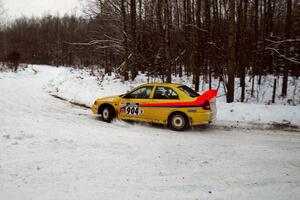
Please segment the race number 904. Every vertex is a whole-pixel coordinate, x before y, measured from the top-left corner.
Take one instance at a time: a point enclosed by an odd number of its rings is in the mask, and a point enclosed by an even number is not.
[[[126,113],[127,115],[136,116],[140,115],[142,112],[139,106],[137,105],[128,105],[126,108]]]

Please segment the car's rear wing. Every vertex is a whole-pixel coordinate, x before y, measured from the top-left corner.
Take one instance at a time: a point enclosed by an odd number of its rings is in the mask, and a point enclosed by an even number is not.
[[[194,105],[199,105],[197,106],[201,105],[200,106],[205,104],[207,102],[214,101],[217,95],[218,91],[219,90],[212,89],[210,90],[209,90],[203,93],[203,94],[196,98],[197,99],[193,102],[191,103]]]
[[[209,90],[205,92],[196,99],[198,100],[204,103],[204,102],[212,100],[217,97],[218,91],[219,90],[214,89],[210,89],[212,90]]]

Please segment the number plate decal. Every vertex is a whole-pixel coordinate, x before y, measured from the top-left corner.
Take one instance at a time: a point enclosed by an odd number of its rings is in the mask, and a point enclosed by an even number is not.
[[[138,116],[142,114],[143,112],[143,110],[141,110],[139,103],[127,103],[127,105],[126,105],[124,110],[125,110],[126,115],[131,116]]]

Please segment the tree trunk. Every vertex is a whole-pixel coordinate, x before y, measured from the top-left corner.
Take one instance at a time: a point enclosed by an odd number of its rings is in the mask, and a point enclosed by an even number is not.
[[[228,74],[227,93],[227,102],[230,103],[234,101],[234,91],[235,71],[235,0],[229,0],[229,26],[228,45],[229,54],[228,61],[229,66],[228,69]]]
[[[136,0],[131,0],[130,8],[131,16],[131,26],[132,44],[133,59],[133,63],[131,66],[131,80],[134,80],[137,75],[137,61],[138,63],[137,56],[138,52],[137,44],[137,22],[136,5]]]
[[[272,99],[272,103],[275,103],[276,95],[277,82],[277,78],[274,78],[273,90]]]
[[[165,36],[164,40],[165,46],[165,52],[167,72],[167,78],[166,82],[169,83],[171,83],[172,75],[172,68],[170,58],[171,60],[171,52],[170,33],[171,21],[170,4],[171,4],[169,0],[165,0],[165,10],[164,8],[165,16]]]
[[[197,34],[197,49],[195,71],[194,75],[195,77],[195,89],[198,93],[199,90],[200,80],[199,78],[200,74],[200,68],[202,64],[202,56],[200,52],[201,50],[202,52],[202,36],[200,31],[198,30],[196,30]],[[201,27],[201,0],[197,0],[196,5],[196,25],[199,27]]]
[[[254,19],[254,47],[253,47],[255,54],[254,52],[253,60],[254,60],[252,68],[252,82],[251,93],[251,97],[254,97],[254,86],[255,76],[258,70],[257,70],[259,67],[259,60],[258,62],[259,57],[257,52],[258,46],[258,38],[259,33],[258,26],[258,12],[259,4],[258,0],[255,0],[254,7],[255,16]]]
[[[121,14],[123,25],[123,44],[125,51],[125,55],[123,59],[126,63],[126,60],[128,56],[128,46],[127,29],[127,20],[126,15],[125,0],[121,0]],[[123,67],[122,72],[121,72],[124,77],[125,82],[126,81],[130,79],[129,78],[126,64],[125,62]]]
[[[241,42],[242,50],[242,56],[241,60],[242,60],[240,67],[241,67],[240,72],[241,93],[241,102],[244,102],[245,98],[245,75],[246,65],[249,63],[245,60],[247,60],[248,56],[247,57],[248,52],[247,50],[249,45],[247,44],[246,40],[247,26],[247,20],[248,12],[247,14],[248,6],[248,0],[244,0],[243,19],[243,24],[242,22],[243,28],[242,32],[241,30],[242,38],[242,44]]]
[[[285,33],[286,33],[285,38],[288,39],[290,38],[291,28],[292,20],[291,22],[292,8],[292,0],[287,0],[287,11]],[[284,66],[284,73],[282,87],[282,96],[285,97],[287,96],[288,80],[289,70],[289,66]],[[287,46],[286,49],[286,57],[290,57],[290,50]]]
[[[131,0],[130,8],[131,12],[131,30],[132,40],[132,44],[133,52],[136,53],[137,49],[137,35],[136,26],[137,22],[136,17],[136,0]]]

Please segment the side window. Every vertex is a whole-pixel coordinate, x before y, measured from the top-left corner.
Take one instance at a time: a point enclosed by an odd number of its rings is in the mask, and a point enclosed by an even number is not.
[[[153,86],[145,86],[147,87],[143,87],[136,90],[126,95],[128,97],[126,98],[142,99],[149,99],[153,88]]]
[[[168,87],[157,86],[154,95],[154,97],[152,98],[157,99],[179,99],[179,98],[176,92],[172,89]]]

